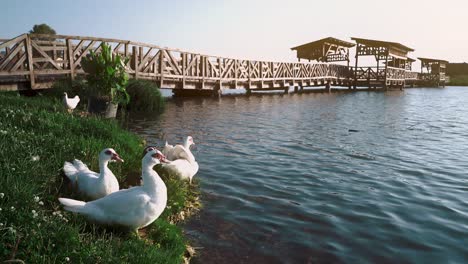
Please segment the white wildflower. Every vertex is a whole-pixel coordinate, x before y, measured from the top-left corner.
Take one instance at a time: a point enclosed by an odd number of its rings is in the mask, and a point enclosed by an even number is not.
[[[4,193],[0,193],[0,199],[4,198],[5,194]]]
[[[32,210],[33,218],[35,218],[39,215],[38,214],[35,210]]]
[[[37,156],[32,156],[31,159],[33,161],[39,161],[40,159],[39,155],[35,155]]]
[[[71,258],[67,257],[66,256],[65,261],[69,262],[71,260],[69,259]]]
[[[4,224],[2,223],[0,223],[0,227],[3,227]]]
[[[12,233],[16,233],[16,231],[13,227],[9,227],[8,230],[8,231]]]
[[[0,134],[6,135],[7,133],[8,132],[4,130],[0,130]]]
[[[13,206],[11,206],[10,210],[13,211],[15,210],[15,207]]]
[[[44,205],[43,201],[39,201],[38,204],[42,206]]]
[[[17,170],[13,167],[10,169],[13,171]]]
[[[55,244],[52,244],[52,247],[55,247]]]
[[[37,196],[34,196],[34,200],[35,202],[39,202],[40,200],[41,199]]]

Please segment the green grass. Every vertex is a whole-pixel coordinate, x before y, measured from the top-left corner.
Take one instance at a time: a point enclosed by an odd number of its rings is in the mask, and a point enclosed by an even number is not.
[[[92,117],[84,118],[66,113],[59,100],[39,96],[32,98],[19,97],[15,94],[0,94],[0,194],[0,238],[0,261],[13,258],[23,260],[27,263],[61,263],[69,261],[75,263],[182,263],[186,242],[179,227],[172,223],[177,222],[186,209],[198,201],[196,190],[168,175],[162,176],[168,188],[168,207],[160,218],[146,229],[144,238],[140,239],[125,232],[107,229],[88,223],[84,217],[64,211],[58,202],[57,197],[79,198],[76,193],[69,189],[63,178],[62,166],[64,162],[76,158],[85,162],[91,169],[98,170],[97,155],[104,147],[112,147],[125,159],[125,163],[113,163],[109,166],[121,183],[121,187],[125,187],[126,177],[130,175],[139,175],[144,144],[140,138],[121,129],[116,122]]]
[[[450,76],[450,83],[449,81],[448,85],[453,86],[468,86],[468,75],[457,75],[453,76]]]

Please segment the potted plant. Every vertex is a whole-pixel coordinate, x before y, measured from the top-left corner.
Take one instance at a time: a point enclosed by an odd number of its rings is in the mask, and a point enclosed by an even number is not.
[[[88,112],[93,113],[103,114],[106,118],[115,117],[116,115],[119,104],[124,105],[128,103],[130,99],[128,94],[125,88],[128,81],[128,77],[125,66],[128,62],[128,58],[123,57],[118,54],[113,55],[111,46],[103,42],[100,46],[100,52],[92,52],[82,59],[81,64],[83,70],[87,73],[86,77],[87,83],[88,81],[87,91],[89,95],[88,106]]]

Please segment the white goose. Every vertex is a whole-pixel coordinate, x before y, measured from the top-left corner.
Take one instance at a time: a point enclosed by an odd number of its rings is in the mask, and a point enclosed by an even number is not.
[[[68,98],[68,96],[66,92],[64,92],[63,99],[64,106],[66,107],[68,112],[72,112],[76,107],[80,100],[79,96],[78,95],[74,95],[76,96],[72,98]]]
[[[166,140],[165,148],[164,146],[162,153],[166,156],[166,158],[169,160],[173,161],[179,159],[186,159],[191,161],[195,161],[195,158],[190,150],[190,146],[195,144],[192,137],[191,136],[187,136],[187,137],[184,141],[183,145],[177,145],[174,147],[175,146],[169,145]]]
[[[59,198],[60,203],[64,205],[65,210],[82,214],[92,221],[107,225],[116,225],[126,227],[136,231],[140,228],[145,227],[150,224],[160,216],[166,206],[167,200],[167,190],[166,186],[160,177],[153,169],[155,165],[160,163],[160,160],[165,158],[161,152],[154,148],[146,148],[146,153],[142,161],[142,171],[143,185],[118,191],[100,199],[86,203],[86,202],[63,198]]]
[[[71,163],[66,161],[64,164],[63,170],[65,174],[77,188],[80,193],[93,200],[98,199],[119,190],[119,184],[115,176],[108,167],[108,163],[111,161],[118,161],[123,162],[123,161],[113,148],[106,148],[99,153],[99,164],[100,172],[99,174],[89,169],[82,161],[76,159]]]

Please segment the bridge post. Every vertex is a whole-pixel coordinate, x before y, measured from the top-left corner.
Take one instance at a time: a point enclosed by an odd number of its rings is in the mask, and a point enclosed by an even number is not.
[[[133,66],[135,71],[134,76],[135,79],[138,79],[138,51],[137,46],[133,46],[132,49],[132,54]]]
[[[212,96],[215,97],[216,97],[220,98],[222,94],[222,90],[220,89],[213,89]]]
[[[68,59],[69,63],[70,75],[71,80],[73,80],[75,79],[74,62],[74,57],[73,52],[74,54],[73,47],[71,40],[67,38],[66,41],[67,48],[68,52]]]
[[[329,79],[327,82],[326,80],[325,88],[325,92],[330,93],[331,91],[331,87]]]
[[[32,46],[30,36],[28,33],[25,40],[27,57],[28,66],[30,81],[31,89],[34,89],[35,83],[34,68],[33,63],[33,59]]]

